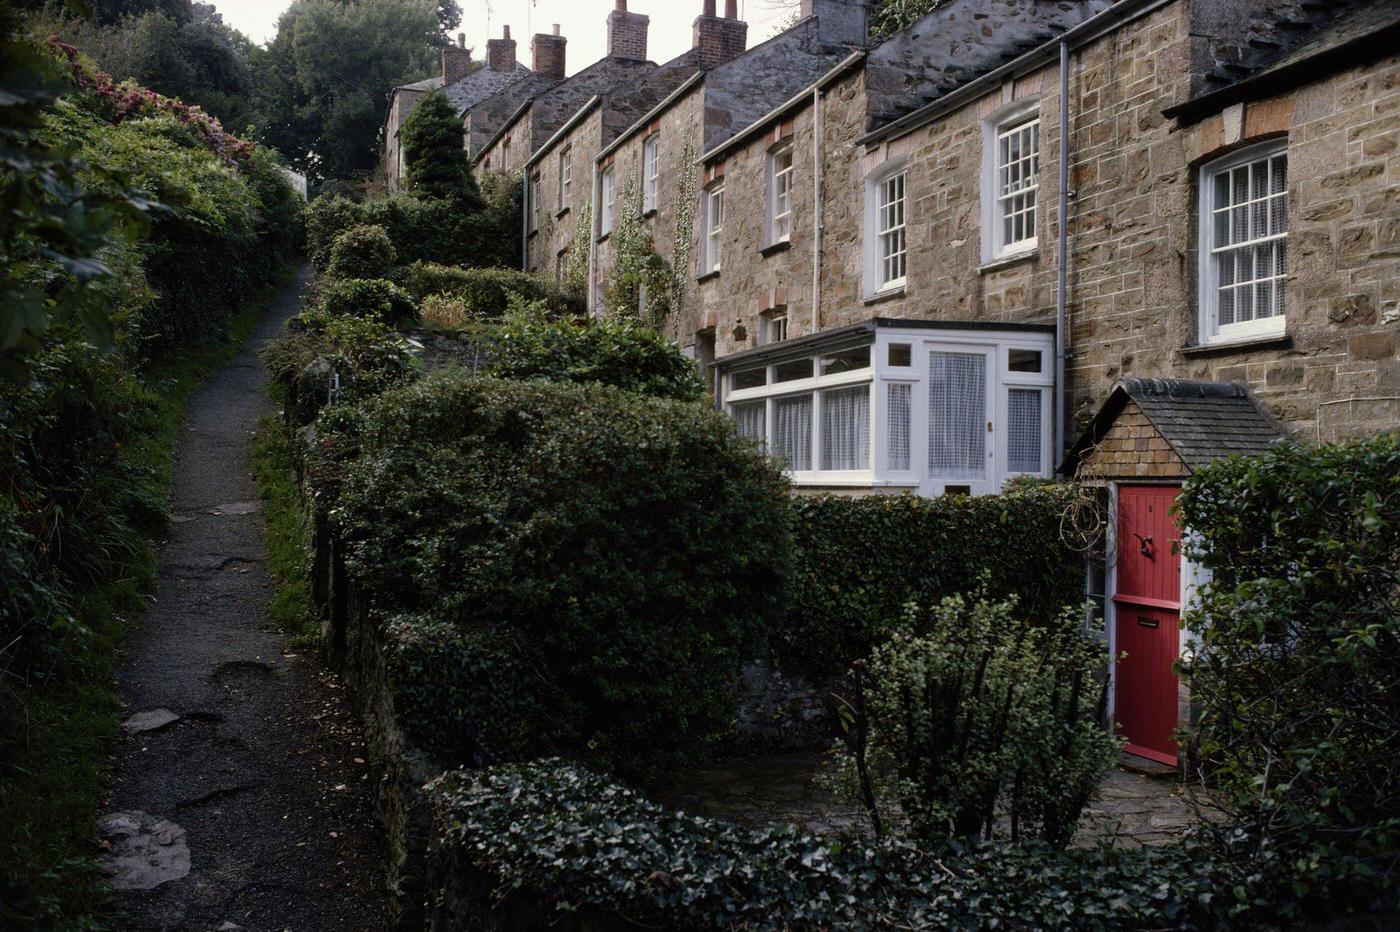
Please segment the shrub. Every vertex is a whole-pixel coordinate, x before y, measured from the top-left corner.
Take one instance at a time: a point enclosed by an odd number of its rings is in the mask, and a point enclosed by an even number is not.
[[[395,250],[382,226],[361,225],[352,227],[339,235],[332,245],[327,270],[331,277],[343,279],[386,279],[395,263]]]
[[[412,297],[390,281],[379,279],[330,280],[321,293],[321,311],[333,317],[357,317],[393,326],[407,325],[418,318],[418,306]]]
[[[675,345],[634,319],[596,320],[581,325],[568,321],[550,321],[537,314],[522,313],[510,315],[500,329],[495,360],[487,373],[505,378],[604,383],[635,392],[686,401],[700,399],[705,389],[693,363],[682,355]]]
[[[306,228],[307,250],[316,268],[324,270],[329,263],[331,247],[340,235],[353,227],[366,224],[365,212],[362,206],[342,196],[320,196],[309,203],[306,212]]]
[[[610,387],[478,379],[450,369],[361,405],[322,416],[322,461],[312,465],[317,492],[345,549],[348,572],[381,610],[394,614],[426,614],[516,652],[508,663],[532,672],[528,678],[453,686],[477,691],[482,734],[498,733],[524,702],[513,691],[533,692],[568,734],[526,734],[526,747],[477,747],[473,756],[493,760],[543,752],[576,754],[631,773],[650,774],[700,754],[732,721],[741,666],[782,600],[789,548],[786,482],[761,453],[736,436],[726,418],[701,406],[633,395]],[[459,718],[446,707],[419,718],[418,740],[436,746],[458,743]],[[347,450],[359,457],[336,466]]]
[[[399,270],[396,277],[401,286],[420,300],[432,295],[450,296],[460,300],[469,314],[475,317],[500,317],[508,310],[512,295],[518,296],[528,302],[544,301],[552,312],[563,314],[574,309],[554,284],[537,275],[510,269],[467,268],[428,262],[416,262]]]
[[[1061,852],[1033,847],[955,846],[922,851],[909,843],[807,835],[782,827],[753,830],[667,810],[578,766],[556,760],[472,772],[449,772],[429,785],[441,847],[434,877],[435,928],[452,928],[466,916],[513,928],[668,929],[1110,929],[1143,928],[1206,929],[1273,921],[1275,904],[1257,900],[1256,881],[1196,844],[1130,851],[1116,848]]]
[[[298,427],[311,423],[327,403],[350,403],[368,398],[415,378],[421,372],[405,340],[378,321],[352,317],[313,316],[306,320],[306,328],[267,345],[262,352],[263,361],[275,380],[285,391],[285,405],[289,421]],[[332,377],[336,383],[332,400]]]
[[[1276,885],[1326,894],[1335,909],[1355,908],[1393,884],[1400,859],[1400,605],[1400,438],[1388,436],[1355,443],[1310,447],[1289,443],[1259,457],[1225,459],[1198,470],[1187,483],[1179,502],[1191,555],[1213,574],[1184,623],[1198,640],[1185,676],[1201,712],[1188,750],[1219,789]]]
[[[1069,843],[1083,809],[1117,756],[1117,741],[1103,728],[1107,693],[1102,646],[1082,635],[1082,615],[1071,608],[1044,622],[1026,620],[1014,599],[997,603],[952,596],[927,612],[911,607],[903,625],[888,642],[875,648],[869,664],[868,686],[857,702],[859,738],[845,757],[846,771],[855,770],[874,805],[897,800],[916,837],[933,842],[1008,834],[1014,842],[1029,836],[1059,848]],[[873,765],[875,779],[864,779],[867,763]]]
[[[478,207],[482,205],[481,195],[471,171],[462,120],[443,92],[433,91],[424,97],[405,120],[400,133],[408,170],[407,183],[408,189],[420,197],[445,199],[466,207]]]
[[[1060,520],[1075,496],[1069,486],[1045,486],[985,497],[946,496],[932,500],[913,496],[805,497],[794,500],[795,568],[792,602],[785,621],[772,640],[778,665],[823,684],[833,684],[889,634],[908,602],[935,606],[946,596],[985,588],[988,598],[1001,599],[1016,593],[1028,617],[1047,617],[1082,598],[1082,572],[1077,555],[1061,541]]]

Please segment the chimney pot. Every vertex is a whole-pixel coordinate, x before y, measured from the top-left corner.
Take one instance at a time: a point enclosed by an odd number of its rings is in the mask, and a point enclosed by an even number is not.
[[[459,32],[457,36],[458,43],[458,47],[464,49],[465,47],[465,32]]]
[[[552,26],[553,30],[553,36],[561,36],[561,28],[560,24],[556,23]]]
[[[725,18],[733,20],[738,20],[738,5],[737,0],[726,0],[725,14]]]
[[[714,17],[716,14],[717,7],[716,0],[704,0],[701,15]]]
[[[503,38],[507,39],[511,39],[511,27],[508,25],[504,25],[503,30]]]

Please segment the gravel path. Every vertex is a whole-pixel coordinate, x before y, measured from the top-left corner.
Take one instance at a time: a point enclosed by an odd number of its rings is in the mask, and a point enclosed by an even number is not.
[[[108,851],[106,862],[124,930],[353,930],[385,927],[379,843],[372,817],[364,750],[342,690],[314,657],[293,655],[266,613],[273,584],[266,571],[261,509],[249,464],[250,441],[259,420],[268,412],[267,378],[256,352],[298,309],[311,273],[305,268],[277,299],[252,339],[193,395],[175,458],[172,490],[175,524],[160,554],[158,590],[151,609],[128,640],[118,687],[128,706],[127,736],[118,754],[113,796],[100,825]]]

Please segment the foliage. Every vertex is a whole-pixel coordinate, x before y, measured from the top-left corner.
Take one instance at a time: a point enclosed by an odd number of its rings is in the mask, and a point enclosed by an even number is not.
[[[946,496],[934,499],[911,496],[803,497],[794,500],[795,574],[790,611],[772,639],[778,665],[823,684],[834,684],[878,643],[886,639],[908,602],[935,606],[946,596],[984,588],[994,601],[1016,593],[1028,617],[1047,617],[1082,598],[1078,557],[1060,539],[1061,516],[1073,502],[1074,491],[1066,486],[1046,486],[984,497]]]
[[[379,137],[389,109],[385,90],[437,73],[437,44],[442,36],[437,6],[432,0],[357,0],[351,4],[335,0],[298,0],[280,17],[276,36],[254,57],[255,106],[262,116],[262,138],[280,151],[315,184],[329,178],[346,178],[373,169],[379,157]]]
[[[1103,727],[1107,695],[1102,646],[1084,636],[1082,614],[1071,608],[1049,619],[1028,620],[1014,598],[997,603],[952,596],[928,611],[911,606],[900,629],[875,649],[869,663],[868,685],[853,705],[862,739],[846,756],[846,770],[857,772],[870,790],[866,804],[888,806],[897,800],[915,836],[926,842],[1008,835],[1013,842],[1029,837],[1059,848],[1069,843],[1082,811],[1117,756],[1118,744]]]
[[[269,607],[271,617],[291,639],[291,647],[298,649],[313,649],[319,638],[319,622],[311,593],[309,560],[310,526],[295,467],[293,439],[277,420],[270,417],[260,425],[253,451],[252,464],[260,495],[264,503],[264,537],[268,552],[268,570],[278,585]]]
[[[592,237],[592,205],[590,201],[580,206],[575,212],[575,231],[570,243],[566,266],[564,270],[561,288],[570,301],[580,307],[586,307],[589,284],[589,268]]]
[[[680,327],[680,313],[684,307],[694,261],[694,237],[698,202],[698,169],[699,153],[693,135],[687,132],[682,149],[674,214],[676,219],[672,248],[672,271],[668,301],[668,309],[675,319],[676,327]]]
[[[416,321],[418,314],[417,302],[406,292],[390,281],[382,279],[346,279],[329,281],[321,291],[320,309],[331,317],[361,318],[391,326],[402,326]]]
[[[1277,885],[1291,894],[1324,893],[1332,911],[1365,905],[1382,890],[1395,890],[1400,858],[1400,560],[1400,439],[1392,435],[1359,442],[1312,447],[1288,443],[1258,457],[1225,459],[1198,470],[1186,484],[1179,503],[1191,556],[1213,574],[1184,623],[1196,639],[1194,656],[1184,671],[1201,716],[1188,747],[1197,765],[1218,785],[1222,799],[1233,810],[1253,856]]]
[[[481,195],[472,172],[465,144],[465,131],[462,120],[443,92],[435,91],[426,94],[405,120],[400,132],[408,172],[407,189],[419,198],[434,198],[448,200],[465,209],[482,206]]]
[[[888,37],[914,24],[917,20],[943,5],[948,0],[877,0],[872,6],[870,15],[869,28],[871,37],[878,40]]]
[[[331,248],[327,268],[328,273],[332,278],[351,279],[383,279],[388,277],[394,265],[396,253],[383,227],[367,225],[353,226],[337,236]]]
[[[469,209],[454,201],[399,195],[356,203],[340,196],[323,196],[312,201],[307,210],[308,250],[319,269],[329,261],[329,250],[336,237],[349,228],[360,225],[377,225],[386,229],[400,263],[425,262],[485,267],[506,266],[519,261],[512,244],[518,242],[518,214],[511,218],[508,203],[512,191],[489,182],[482,187],[488,204],[484,210]]]
[[[406,341],[377,318],[321,315],[304,317],[303,328],[267,345],[262,352],[263,361],[284,394],[284,403],[289,421],[298,427],[311,423],[327,403],[353,403],[414,379],[421,373]]]
[[[421,300],[432,295],[450,296],[461,300],[468,315],[478,318],[501,317],[509,307],[511,296],[516,295],[528,302],[543,302],[552,313],[567,314],[575,308],[559,290],[555,284],[540,276],[512,269],[496,268],[466,268],[426,262],[416,262],[397,271],[396,278],[404,289]]]
[[[620,194],[620,214],[611,235],[614,256],[613,267],[606,299],[608,315],[615,318],[633,318],[655,323],[665,319],[673,290],[671,269],[655,250],[649,234],[642,224],[642,194],[635,168],[625,179]]]
[[[334,408],[320,419],[321,445],[308,467],[317,499],[343,544],[349,573],[382,611],[394,617],[424,615],[449,623],[481,645],[506,645],[531,677],[453,686],[482,696],[476,712],[484,733],[518,713],[521,691],[541,699],[555,729],[529,730],[525,747],[474,747],[472,759],[501,760],[548,751],[580,755],[630,773],[653,773],[699,755],[731,722],[740,667],[782,598],[789,549],[786,482],[761,453],[737,437],[726,418],[699,405],[637,395],[606,386],[479,379],[449,369],[350,409]],[[419,725],[419,740],[434,746],[470,743],[456,731],[457,713],[445,707]]]
[[[781,826],[752,831],[724,822],[669,811],[577,765],[553,760],[481,770],[449,772],[430,784],[437,832],[450,859],[439,863],[438,881],[470,887],[470,870],[484,879],[475,901],[458,907],[520,920],[513,928],[543,927],[572,915],[581,927],[604,930],[647,928],[710,929],[1066,929],[1101,930],[1135,928],[1210,929],[1271,922],[1275,905],[1257,898],[1259,880],[1193,843],[1159,849],[1104,848],[1064,852],[1029,846],[955,845],[923,851],[906,842],[809,835]]]
[[[604,383],[635,392],[685,401],[695,401],[704,395],[704,387],[691,361],[682,356],[675,346],[635,319],[592,320],[582,324],[566,320],[553,322],[538,314],[517,314],[507,317],[499,331],[494,362],[486,372],[502,378]]]

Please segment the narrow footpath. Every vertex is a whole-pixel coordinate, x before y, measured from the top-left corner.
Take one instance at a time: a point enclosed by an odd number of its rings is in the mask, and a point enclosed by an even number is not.
[[[174,526],[161,552],[155,602],[128,639],[118,679],[128,716],[108,812],[99,823],[122,930],[351,930],[384,928],[385,904],[365,753],[342,690],[315,657],[292,654],[267,614],[273,583],[267,571],[261,511],[248,457],[257,422],[268,413],[267,378],[257,352],[298,311],[311,271],[304,267],[274,302],[264,320],[233,361],[213,374],[192,397],[173,467]]]

